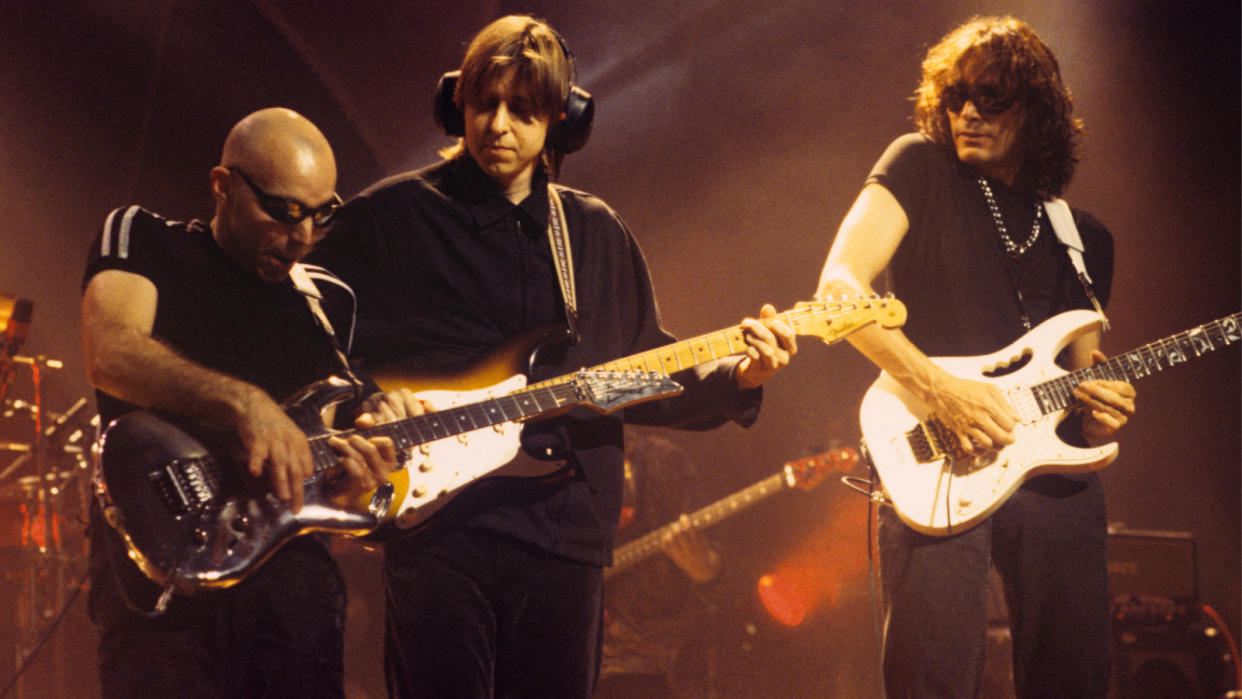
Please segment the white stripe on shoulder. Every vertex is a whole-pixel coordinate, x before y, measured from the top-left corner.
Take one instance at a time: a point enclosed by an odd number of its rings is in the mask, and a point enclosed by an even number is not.
[[[133,218],[142,209],[135,204],[123,209],[119,208],[112,211],[105,221],[100,250],[101,257],[107,257],[113,254],[114,247],[116,256],[121,259],[127,259],[129,254],[130,235]],[[117,214],[123,211],[119,225],[115,225]]]

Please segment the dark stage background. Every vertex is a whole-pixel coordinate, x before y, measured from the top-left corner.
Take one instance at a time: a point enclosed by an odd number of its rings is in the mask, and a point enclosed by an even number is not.
[[[1080,167],[1066,198],[1105,221],[1117,238],[1116,278],[1104,350],[1118,353],[1239,309],[1239,8],[1237,2],[1072,1],[831,3],[820,0],[563,2],[155,2],[0,0],[0,292],[35,300],[33,326],[22,354],[64,360],[65,368],[42,372],[44,414],[52,418],[89,393],[79,356],[78,290],[87,247],[109,209],[134,202],[175,218],[211,216],[206,175],[231,124],[253,109],[274,105],[293,107],[320,125],[335,147],[346,198],[380,177],[430,162],[445,141],[430,122],[431,96],[439,73],[456,67],[465,41],[488,20],[511,11],[546,17],[566,36],[578,59],[579,82],[598,99],[595,131],[588,148],[568,159],[562,181],[600,195],[623,215],[646,251],[667,327],[682,337],[727,327],[768,301],[783,309],[809,297],[835,230],[881,149],[911,126],[909,97],[926,47],[972,13],[1011,13],[1029,21],[1056,52],[1087,128]],[[835,481],[773,500],[712,530],[729,557],[725,591],[706,651],[724,695],[869,696],[877,692],[876,649],[866,576],[866,506]],[[1240,610],[1239,353],[1232,347],[1139,383],[1139,412],[1125,432],[1120,459],[1103,473],[1112,521],[1142,529],[1190,532],[1197,542],[1200,597],[1219,611],[1237,636]],[[797,362],[769,385],[759,424],[702,434],[674,435],[707,473],[699,499],[705,504],[776,471],[784,461],[858,440],[857,407],[875,372],[852,349],[803,339]],[[80,507],[64,497],[63,560],[30,553],[12,531],[6,537],[0,615],[14,614],[18,631],[43,629],[80,566]],[[20,689],[27,696],[93,696],[94,635],[78,601]],[[346,546],[352,585],[350,695],[378,692],[379,594],[373,556]],[[800,627],[782,627],[767,617],[754,594],[757,578],[792,560],[811,560],[829,590]],[[0,516],[17,522],[24,499],[15,479],[30,472],[29,460],[4,479]],[[21,411],[0,420],[0,442],[30,442],[33,422]],[[22,366],[9,391],[9,400],[33,401],[30,370]],[[12,648],[32,641],[0,637],[0,683],[9,677]],[[21,453],[0,451],[0,470]]]

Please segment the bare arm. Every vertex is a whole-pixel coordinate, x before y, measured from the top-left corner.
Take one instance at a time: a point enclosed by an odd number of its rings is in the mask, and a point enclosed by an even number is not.
[[[302,481],[314,472],[306,436],[265,392],[250,384],[189,361],[152,336],[158,291],[146,277],[118,270],[105,270],[92,278],[82,300],[82,330],[88,378],[94,386],[121,399],[143,407],[164,409],[197,419],[234,427],[248,451],[248,471],[258,478],[268,463],[268,478],[276,495],[299,509],[302,501]]]
[[[852,333],[847,339],[865,356],[919,398],[957,434],[964,450],[974,451],[976,445],[986,450],[997,444],[1011,444],[1017,416],[998,389],[988,384],[957,378],[936,365],[899,330],[887,330],[871,325]],[[820,276],[816,295],[819,299],[846,294],[873,293],[872,282],[889,263],[909,228],[908,218],[897,199],[882,185],[871,183],[864,188],[841,224]]]

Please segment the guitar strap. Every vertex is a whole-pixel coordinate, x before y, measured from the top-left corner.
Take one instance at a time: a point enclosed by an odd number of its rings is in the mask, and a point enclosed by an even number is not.
[[[1092,281],[1087,270],[1083,256],[1084,248],[1080,235],[1067,202],[1060,198],[1053,198],[1044,202],[1044,207],[1057,237],[1065,247],[1068,255],[1087,296],[1097,312],[1101,317],[1103,330],[1108,330],[1110,326],[1106,316],[1092,289]]]
[[[364,385],[353,372],[346,355],[342,349],[337,336],[330,321],[321,304],[322,295],[311,278],[310,274],[302,263],[295,263],[290,271],[290,277],[295,287],[304,298],[313,315],[328,337],[347,377],[360,390]]]
[[[573,271],[572,256],[567,224],[564,215],[563,206],[556,188],[549,182],[548,187],[549,215],[548,236],[552,250],[565,308],[567,322],[574,343],[580,339],[577,330],[576,288]]]

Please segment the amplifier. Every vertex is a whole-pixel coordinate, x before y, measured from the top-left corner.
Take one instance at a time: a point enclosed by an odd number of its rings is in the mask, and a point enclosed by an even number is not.
[[[1115,618],[1122,619],[1154,615],[1166,619],[1172,614],[1195,608],[1198,600],[1195,541],[1192,535],[1186,532],[1131,530],[1110,527],[1108,539],[1108,571]]]

